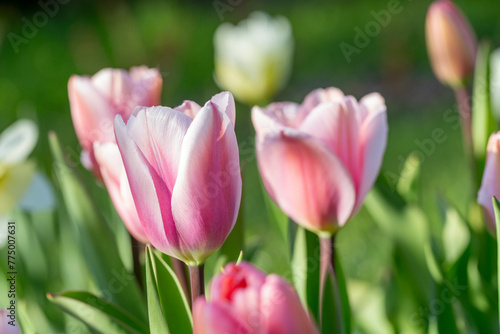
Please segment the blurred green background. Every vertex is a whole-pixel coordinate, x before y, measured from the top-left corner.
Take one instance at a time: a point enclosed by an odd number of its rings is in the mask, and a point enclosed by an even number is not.
[[[42,170],[52,177],[52,165],[46,134],[50,130],[55,130],[64,146],[77,159],[80,149],[72,126],[67,95],[67,81],[72,74],[90,75],[105,67],[127,68],[142,64],[159,69],[163,77],[162,105],[177,106],[187,98],[201,104],[219,91],[213,79],[213,33],[221,22],[237,22],[256,9],[290,19],[295,40],[294,68],[289,85],[274,99],[300,102],[309,91],[319,87],[335,86],[358,98],[375,90],[385,97],[388,109],[389,139],[380,178],[392,185],[400,175],[403,160],[414,150],[423,151],[421,188],[426,190],[418,200],[426,210],[436,214],[436,194],[442,194],[460,209],[467,201],[468,181],[461,143],[460,129],[444,119],[446,111],[455,105],[453,93],[437,81],[431,71],[425,47],[424,26],[426,11],[431,1],[400,0],[401,12],[391,17],[390,22],[347,62],[340,48],[342,41],[353,45],[357,27],[364,29],[367,23],[374,20],[372,12],[386,9],[390,1],[250,1],[221,1],[231,7],[220,17],[212,1],[83,1],[73,0],[59,6],[53,16],[30,37],[16,47],[12,43],[12,33],[23,36],[23,27],[42,7],[35,1],[0,1],[0,34],[2,38],[0,55],[0,129],[4,129],[18,118],[25,117],[35,120],[39,124],[41,137],[33,156]],[[390,270],[392,244],[363,208],[358,215],[339,233],[339,250],[347,277],[352,280],[382,283]],[[254,158],[246,149],[245,157],[245,222],[249,237],[247,244],[260,244],[255,262],[265,270],[283,273],[287,268],[278,266],[284,251],[273,244],[274,232],[269,230]],[[487,38],[496,46],[500,45],[500,6],[497,0],[466,1],[455,1],[467,15],[479,39]],[[252,147],[248,106],[237,105],[237,135],[244,148]],[[446,140],[422,150],[418,143],[431,138],[432,131],[437,128],[444,129]],[[109,211],[109,202],[103,189],[93,185],[92,190],[102,203],[103,211]],[[95,184],[90,173],[82,171],[89,184]]]

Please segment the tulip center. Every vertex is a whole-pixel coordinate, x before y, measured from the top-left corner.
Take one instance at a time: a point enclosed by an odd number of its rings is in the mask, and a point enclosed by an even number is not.
[[[223,278],[223,280],[221,286],[221,298],[231,302],[233,294],[239,289],[247,287],[247,283],[244,277],[241,277],[228,275]]]

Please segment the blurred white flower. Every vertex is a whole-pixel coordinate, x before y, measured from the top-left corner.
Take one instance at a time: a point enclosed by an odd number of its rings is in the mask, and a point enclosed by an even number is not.
[[[242,21],[236,26],[225,22],[219,26],[214,35],[215,59],[215,78],[218,85],[223,89],[231,91],[236,98],[242,102],[250,105],[268,102],[278,91],[284,87],[288,80],[291,72],[294,45],[291,26],[288,20],[284,17],[278,17],[274,18],[265,13],[259,12],[253,12],[247,19]]]
[[[55,205],[55,198],[51,184],[45,176],[41,173],[36,171],[35,163],[29,160],[28,157],[31,153],[36,145],[38,138],[38,129],[35,123],[26,119],[22,119],[17,121],[0,134],[0,249],[5,242],[7,227],[6,227],[8,220],[12,218],[8,216],[14,208],[19,207],[23,210],[29,211],[51,210]]]

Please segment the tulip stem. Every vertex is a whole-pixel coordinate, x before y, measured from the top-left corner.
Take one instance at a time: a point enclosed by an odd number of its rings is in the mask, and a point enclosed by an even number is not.
[[[322,314],[323,302],[323,298],[326,281],[329,274],[334,281],[335,285],[336,285],[337,278],[335,270],[335,235],[329,237],[320,237],[320,300],[320,314]]]
[[[140,242],[136,240],[133,236],[129,236],[131,237],[132,252],[133,264],[134,274],[137,280],[139,286],[142,291],[143,289],[143,283],[142,266],[140,262],[141,253],[144,251],[144,245]]]
[[[204,295],[204,264],[197,266],[189,266],[190,275],[191,289],[191,298],[192,306],[194,306],[194,303],[197,298]]]
[[[171,261],[173,269],[180,283],[185,295],[188,300],[189,304],[191,301],[189,297],[189,292],[188,279],[186,271],[186,266],[183,261],[173,257],[171,257]]]
[[[463,85],[454,89],[457,104],[461,122],[464,148],[466,156],[472,176],[472,192],[475,194],[477,190],[476,177],[476,169],[474,157],[473,144],[472,128],[471,109],[471,100],[468,92],[466,87]]]

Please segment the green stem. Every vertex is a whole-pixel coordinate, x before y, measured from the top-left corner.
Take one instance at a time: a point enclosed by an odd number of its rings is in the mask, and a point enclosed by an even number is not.
[[[198,297],[204,296],[204,264],[197,266],[189,266],[190,275],[191,289],[191,300],[193,306],[195,301]]]
[[[180,260],[176,258],[172,257],[171,256],[171,261],[173,269],[180,283],[185,295],[188,300],[189,304],[191,301],[189,298],[189,290],[188,279],[186,271],[186,265]]]

